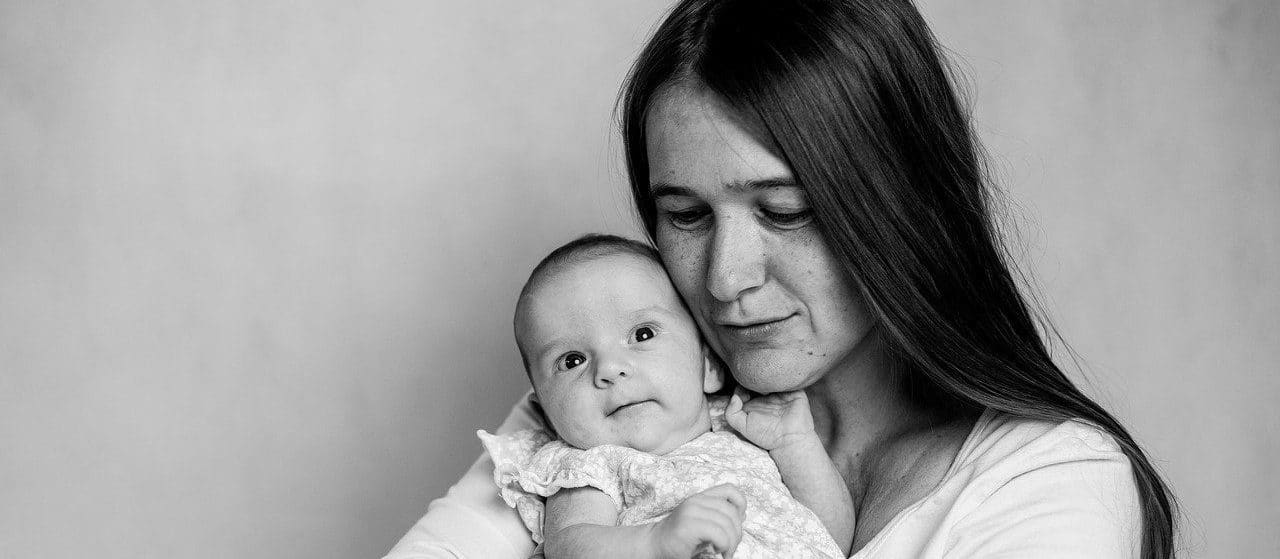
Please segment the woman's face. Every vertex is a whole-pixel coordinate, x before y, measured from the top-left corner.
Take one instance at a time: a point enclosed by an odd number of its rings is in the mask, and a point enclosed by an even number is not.
[[[709,342],[745,388],[764,393],[802,389],[846,362],[874,323],[862,300],[848,284],[818,230],[804,189],[796,183],[789,166],[751,132],[751,125],[737,117],[716,95],[689,87],[672,87],[656,99],[646,122],[651,195],[657,208],[656,242],[673,281]]]

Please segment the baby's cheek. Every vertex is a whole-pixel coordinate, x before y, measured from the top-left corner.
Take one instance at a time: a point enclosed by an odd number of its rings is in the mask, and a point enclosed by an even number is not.
[[[575,423],[564,431],[558,433],[563,441],[578,449],[589,449],[603,444],[607,444],[611,442],[598,426],[579,423]]]
[[[557,402],[553,408],[547,410],[548,415],[559,437],[567,443],[577,448],[588,448],[601,444],[600,426],[598,421],[592,419],[582,403],[571,400]]]

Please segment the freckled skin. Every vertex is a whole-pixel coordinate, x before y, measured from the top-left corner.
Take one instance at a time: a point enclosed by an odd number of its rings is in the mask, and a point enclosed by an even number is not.
[[[654,103],[646,123],[651,185],[678,185],[682,194],[654,196],[658,211],[655,239],[673,281],[711,345],[745,388],[764,393],[802,389],[844,364],[875,323],[865,304],[844,277],[811,218],[803,223],[780,222],[767,212],[809,211],[803,187],[736,188],[731,185],[773,179],[794,179],[789,166],[758,138],[762,137],[713,95],[693,86],[676,86],[663,93]],[[784,318],[775,332],[745,340],[733,327]],[[681,222],[680,214],[700,210],[706,215],[693,225]]]

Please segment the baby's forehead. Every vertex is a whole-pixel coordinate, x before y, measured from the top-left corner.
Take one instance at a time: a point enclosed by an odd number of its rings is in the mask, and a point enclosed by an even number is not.
[[[661,264],[645,256],[622,252],[573,259],[542,270],[539,277],[531,278],[531,284],[521,297],[517,305],[515,318],[518,333],[537,322],[540,315],[565,313],[571,309],[596,315],[604,313],[623,312],[630,313],[649,308],[677,315],[683,314],[683,308],[672,284]]]
[[[619,251],[597,254],[585,254],[566,259],[541,271],[540,277],[533,278],[534,285],[532,289],[528,290],[530,295],[535,295],[540,291],[545,291],[547,286],[565,283],[582,283],[597,284],[604,287],[623,280],[632,282],[649,284],[658,290],[674,289],[661,263],[649,257],[628,252]]]

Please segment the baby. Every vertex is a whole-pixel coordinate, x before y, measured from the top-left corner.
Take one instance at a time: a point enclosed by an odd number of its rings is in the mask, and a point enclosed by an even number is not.
[[[845,557],[852,537],[853,517],[850,495],[815,432],[803,392],[749,398],[741,391],[730,398],[707,396],[722,389],[724,380],[654,251],[641,243],[613,236],[591,234],[555,250],[535,268],[520,295],[514,319],[517,343],[537,398],[554,433],[532,430],[500,435],[478,432],[495,465],[495,480],[505,501],[517,510],[534,538],[549,557],[688,557],[719,553],[726,557]]]

